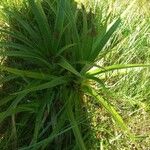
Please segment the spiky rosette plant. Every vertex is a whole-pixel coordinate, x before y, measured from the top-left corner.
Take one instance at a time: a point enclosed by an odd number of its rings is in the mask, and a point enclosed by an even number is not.
[[[1,127],[5,131],[5,135],[3,139],[6,144],[2,146],[5,149],[14,149],[14,148],[23,150],[27,149],[34,150],[38,149],[42,150],[47,149],[78,149],[85,150],[88,136],[88,127],[86,127],[87,122],[87,118],[83,102],[87,95],[91,97],[104,106],[123,130],[128,131],[128,130],[122,119],[109,102],[102,98],[90,83],[89,81],[94,81],[103,86],[102,81],[96,76],[99,74],[103,74],[108,71],[119,69],[143,66],[145,65],[120,65],[108,66],[103,68],[96,65],[97,58],[109,40],[113,38],[113,35],[120,23],[120,19],[115,20],[111,25],[107,26],[107,19],[103,19],[92,12],[87,13],[83,6],[79,11],[76,6],[73,0],[26,0],[24,9],[5,9],[5,13],[9,19],[9,26],[0,29],[1,33],[6,36],[6,40],[0,42],[1,51],[0,52],[0,56],[6,58],[4,62],[0,67],[2,76],[1,80],[1,84],[3,84],[0,105],[1,109],[0,118]],[[93,70],[93,66],[97,66],[97,69]]]

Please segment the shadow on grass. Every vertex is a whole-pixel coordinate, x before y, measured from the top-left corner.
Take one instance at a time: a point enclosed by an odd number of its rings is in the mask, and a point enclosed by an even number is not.
[[[43,81],[39,80],[16,75],[17,73],[12,74],[4,71],[3,74],[3,79],[7,81],[2,86],[2,101],[7,101],[4,105],[0,106],[2,114],[0,114],[5,116],[0,126],[0,130],[3,137],[0,145],[0,149],[7,150],[14,150],[23,147],[28,147],[28,149],[50,150],[64,150],[83,149],[78,145],[77,141],[80,143],[81,136],[87,148],[90,146],[88,139],[90,135],[90,118],[88,115],[84,102],[84,97],[80,84],[75,85],[77,80],[76,76],[68,85],[61,85],[53,88],[30,92],[21,98],[21,100],[17,102],[18,96],[12,94],[12,93],[41,84]],[[44,47],[44,42],[43,35],[40,30],[35,17],[32,11],[36,11],[36,8],[32,8],[26,4],[18,9],[14,7],[6,11],[9,18],[9,25],[8,29],[9,33],[5,41],[9,43],[9,46],[5,47],[5,51],[14,51],[18,50],[23,52],[28,45],[37,52],[39,47]],[[5,60],[4,64],[12,68],[18,68],[16,69],[35,71],[40,73],[43,72],[49,73],[48,68],[42,64],[42,65],[35,59],[28,57],[21,57],[16,53],[15,57],[10,56]],[[50,11],[48,4],[43,1],[42,6],[48,22],[50,28],[52,32],[52,40],[57,43],[59,39],[61,31],[55,29],[57,17],[55,10],[57,7],[57,3],[52,4],[51,0],[49,4],[55,8]],[[67,70],[62,72],[60,67],[55,65],[54,54],[50,53],[46,54],[38,53],[50,63],[54,75],[70,77],[70,75]],[[87,14],[86,10],[82,6],[82,10],[78,10],[77,20],[76,24],[78,33],[81,37],[80,33],[83,27],[82,21],[83,19],[83,12],[87,15],[88,19],[87,23],[89,27],[93,26],[92,21],[93,14],[91,12]],[[61,43],[58,48],[61,48],[68,44],[64,39],[71,29],[69,29],[67,33],[64,28],[64,34],[61,38]],[[70,51],[62,55],[62,56],[70,60]],[[78,9],[76,3],[72,2],[71,1],[72,9],[76,10]],[[46,35],[47,38],[50,35]]]

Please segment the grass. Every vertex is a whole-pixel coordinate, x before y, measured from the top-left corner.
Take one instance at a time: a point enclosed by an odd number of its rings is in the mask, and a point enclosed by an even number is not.
[[[137,145],[133,144],[128,138],[124,137],[116,127],[112,126],[112,122],[108,114],[104,111],[96,106],[93,111],[93,104],[90,104],[94,116],[93,119],[94,125],[93,129],[95,132],[94,136],[98,139],[96,145],[95,149],[99,149],[101,146],[105,149],[136,149],[145,150],[149,149],[150,145],[149,140],[150,139],[149,135],[150,131],[148,125],[150,120],[148,119],[149,113],[149,79],[149,69],[139,69],[135,70],[130,70],[119,71],[108,73],[106,75],[105,84],[110,90],[113,94],[114,99],[112,96],[109,98],[114,105],[118,107],[118,110],[123,117],[127,125],[130,126],[132,132],[136,134],[140,138],[137,138]],[[149,22],[149,14],[146,13],[150,4],[145,2],[141,7],[137,0],[132,3],[132,1],[124,2],[115,1],[112,8],[114,16],[121,14],[122,20],[122,25],[118,33],[121,37],[121,41],[109,52],[105,58],[98,63],[104,65],[120,63],[120,64],[135,63],[149,63],[149,44],[149,29],[150,31]],[[105,2],[105,6],[108,6],[109,2]],[[101,78],[105,78],[102,75]],[[98,117],[101,115],[104,117]],[[107,94],[104,95],[107,96]]]
[[[131,148],[145,149],[149,147],[148,137],[148,130],[146,120],[149,116],[149,51],[149,42],[147,37],[149,32],[149,24],[148,13],[145,12],[147,4],[143,5],[144,12],[139,11],[139,2],[135,1],[126,7],[127,3],[121,3],[120,7],[115,7],[120,3],[117,1],[109,2],[103,1],[97,6],[103,6],[103,9],[96,7],[92,3],[92,10],[87,12],[84,6],[77,8],[73,1],[56,1],[44,0],[44,2],[28,0],[24,3],[17,1],[17,8],[12,3],[8,8],[8,4],[4,5],[5,22],[10,26],[2,26],[0,30],[2,35],[0,45],[1,49],[0,53],[1,57],[8,57],[0,66],[2,78],[0,83],[3,84],[0,105],[1,109],[0,118],[1,139],[0,148],[5,150],[10,149],[75,149],[115,149],[133,149]],[[144,111],[143,120],[146,133],[141,130],[141,122],[136,120]],[[139,127],[139,131],[135,131],[132,127],[129,131],[128,127],[133,126],[136,121],[139,124],[134,127]],[[126,17],[131,7],[130,17]],[[147,50],[147,54],[142,52]],[[132,18],[135,14],[137,17]]]

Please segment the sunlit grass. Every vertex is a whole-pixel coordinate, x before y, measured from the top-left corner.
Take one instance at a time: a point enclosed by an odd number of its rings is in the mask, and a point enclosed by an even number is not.
[[[102,41],[97,35],[97,41],[92,37],[92,40],[96,41],[90,49],[91,40],[86,36],[87,30],[86,14],[83,10],[83,21],[82,21],[84,28],[82,36],[78,35],[76,25],[71,15],[67,14],[66,18],[72,19],[66,25],[67,19],[62,23],[63,14],[59,14],[59,11],[53,10],[57,15],[54,31],[54,38],[51,43],[46,33],[50,33],[40,4],[37,6],[31,3],[36,22],[30,15],[32,22],[26,22],[14,14],[8,13],[14,19],[20,20],[22,29],[17,30],[23,34],[23,36],[19,34],[14,35],[6,30],[1,31],[9,34],[15,39],[14,43],[5,43],[1,42],[1,47],[8,47],[16,51],[1,51],[1,56],[23,57],[28,65],[26,66],[19,63],[9,64],[9,66],[1,65],[1,71],[7,75],[0,83],[15,83],[18,88],[10,87],[9,92],[13,94],[1,100],[0,105],[7,107],[2,109],[0,116],[1,121],[11,115],[11,128],[7,128],[3,134],[2,132],[0,147],[5,147],[4,150],[14,146],[17,148],[16,140],[19,144],[19,147],[35,148],[36,149],[41,148],[46,149],[49,145],[62,149],[79,149],[84,150],[87,146],[91,146],[93,150],[102,149],[108,149],[118,150],[127,148],[131,149],[135,147],[143,149],[149,148],[149,134],[146,121],[149,122],[149,110],[148,101],[150,97],[149,89],[150,85],[149,76],[150,78],[149,69],[143,66],[150,63],[149,16],[147,9],[149,3],[143,2],[142,4],[137,1],[121,1],[117,0],[107,1],[103,0],[96,4],[101,11],[96,11],[96,15],[100,12],[103,14],[98,14],[97,19],[102,15],[103,19],[95,23],[100,32],[104,29],[104,36],[110,31],[109,38],[106,36]],[[17,6],[17,10],[22,8],[21,1],[14,1],[8,4],[12,7]],[[128,126],[134,135],[135,134],[137,143],[132,142]],[[5,17],[1,24],[4,28],[8,18]],[[64,34],[63,38],[57,33],[58,28]],[[84,131],[85,126],[91,126],[89,132]],[[95,6],[91,2],[83,1],[87,5]],[[69,27],[73,28],[73,32],[67,31],[64,30]],[[22,119],[16,119],[21,112],[23,115]],[[108,27],[114,20],[113,29]],[[115,19],[121,16],[121,23]],[[35,22],[33,32],[30,27]],[[54,39],[60,36],[60,42]],[[33,47],[40,52],[36,54]],[[33,68],[28,61],[35,64]],[[90,119],[92,121],[87,123],[85,119]],[[95,52],[90,55],[91,48]],[[56,59],[48,59],[56,55]],[[100,75],[95,74],[95,71],[101,73]],[[126,64],[139,64],[134,66]],[[82,41],[80,46],[78,39]],[[48,97],[52,104],[47,101]],[[33,59],[37,59],[37,61],[32,62]],[[14,79],[19,78],[16,83]],[[106,22],[106,17],[110,14]],[[115,112],[114,106],[118,110]],[[138,128],[137,132],[133,128]],[[56,102],[63,99],[60,103]],[[21,43],[23,45],[14,45]],[[141,148],[140,143],[144,146]],[[28,17],[27,13],[24,17]],[[5,39],[1,37],[1,41]],[[72,55],[72,51],[76,52]],[[123,116],[123,120],[119,115]],[[145,131],[141,130],[145,127]],[[8,2],[4,1],[5,5]],[[93,32],[92,36],[96,35]],[[84,109],[88,110],[85,113]],[[90,117],[86,118],[87,114]],[[139,116],[141,116],[142,124],[141,121]],[[65,140],[66,145],[63,144]],[[120,130],[122,128],[124,132]],[[14,141],[11,145],[11,141]]]
[[[110,98],[116,107],[117,106],[120,112],[124,118],[127,118],[126,122],[131,128],[131,130],[140,138],[137,138],[138,143],[136,146],[127,138],[122,135],[117,129],[117,128],[112,126],[110,119],[108,115],[100,109],[95,106],[94,111],[96,113],[93,118],[93,123],[96,125],[92,128],[95,132],[96,139],[99,139],[96,145],[97,148],[102,147],[105,149],[130,149],[134,148],[146,150],[150,147],[150,137],[149,135],[150,131],[147,127],[150,121],[148,118],[150,116],[149,111],[150,109],[149,104],[150,94],[149,90],[150,84],[150,71],[148,67],[147,69],[127,70],[118,71],[106,74],[105,79],[105,83],[112,93],[113,92],[114,98]],[[149,11],[149,2],[143,1],[119,1],[115,0],[111,5],[108,1],[104,4],[110,4],[112,8],[114,17],[121,13],[122,20],[122,24],[120,29],[117,34],[122,36],[121,37],[119,44],[112,48],[112,49],[100,64],[102,65],[109,64],[114,64],[119,63],[123,64],[132,63],[150,63],[150,38],[149,13],[145,13]],[[97,117],[103,112],[106,118],[104,122],[102,117]],[[109,128],[115,128],[116,132],[115,133]],[[106,131],[109,134],[103,135]],[[105,1],[101,1],[101,5],[102,3]],[[106,12],[108,9],[106,6]],[[105,78],[102,75],[101,78]]]

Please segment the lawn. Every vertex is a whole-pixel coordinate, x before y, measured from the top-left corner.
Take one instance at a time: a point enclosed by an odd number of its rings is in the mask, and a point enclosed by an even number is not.
[[[130,0],[126,1],[122,0],[103,0],[99,1],[79,0],[47,0],[2,0],[0,3],[0,68],[1,72],[0,77],[0,149],[3,150],[150,150],[150,16],[149,12],[150,6],[150,2],[146,0]]]

